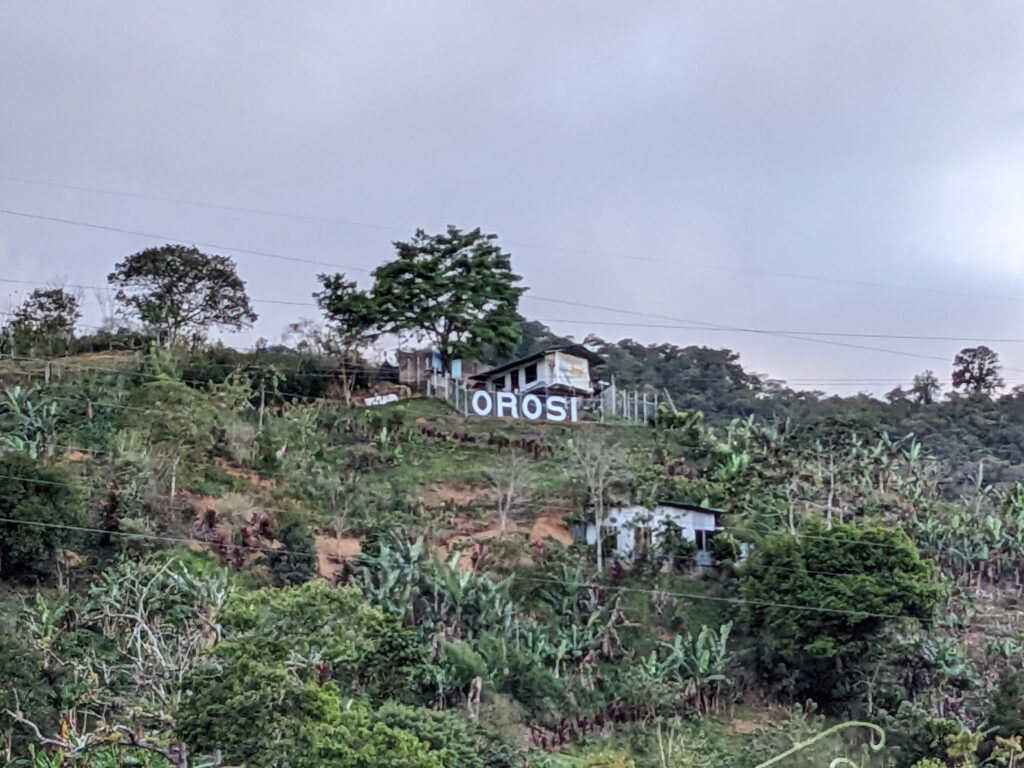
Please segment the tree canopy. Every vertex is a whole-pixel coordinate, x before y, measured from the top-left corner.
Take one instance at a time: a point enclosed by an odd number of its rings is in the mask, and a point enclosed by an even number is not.
[[[11,319],[0,333],[10,355],[64,354],[69,350],[74,334],[75,325],[81,316],[78,297],[62,288],[35,289],[20,307],[15,310]]]
[[[936,375],[931,370],[927,370],[922,373],[914,376],[910,392],[918,403],[928,405],[934,403],[938,396],[941,390],[941,385]]]
[[[394,765],[444,765],[442,761],[412,735],[394,731],[371,718],[368,707],[391,697],[407,697],[416,690],[415,677],[424,660],[413,630],[403,629],[397,620],[368,605],[356,590],[330,588],[322,581],[287,590],[266,589],[235,596],[221,615],[225,639],[215,647],[210,663],[197,669],[183,684],[187,692],[178,719],[178,733],[198,749],[222,749],[228,760],[256,765],[321,765],[330,760],[341,762],[342,755],[353,761],[360,750],[391,753]],[[354,695],[365,704],[348,710],[343,700]]]
[[[842,674],[843,668],[861,662],[872,645],[879,645],[882,631],[888,624],[908,620],[931,621],[944,590],[934,580],[935,564],[921,559],[912,540],[901,530],[877,526],[863,527],[845,524],[830,528],[809,526],[798,536],[779,534],[760,541],[741,575],[740,588],[751,633],[762,638],[762,662],[769,675],[783,674],[774,670],[783,666],[798,677],[795,684],[811,690],[819,702],[830,699],[836,675]]]
[[[516,285],[522,279],[512,272],[510,258],[496,243],[496,235],[482,233],[480,229],[464,231],[450,225],[444,233],[431,235],[419,229],[408,242],[396,241],[397,258],[378,267],[374,272],[373,296],[379,308],[384,329],[391,332],[413,332],[427,338],[438,352],[445,371],[450,371],[452,361],[461,357],[480,359],[489,352],[500,357],[515,350],[521,338],[520,320],[517,314],[518,301],[525,289]]]
[[[358,354],[361,349],[370,344],[381,334],[382,314],[378,303],[373,295],[358,288],[356,282],[347,279],[343,273],[332,275],[322,274],[318,276],[323,290],[312,294],[328,322],[329,333],[323,334],[327,354],[336,354],[342,360],[339,371],[346,401],[350,398],[352,383],[355,377],[350,371],[350,364],[358,364]]]
[[[998,354],[986,346],[982,345],[977,347],[963,349],[956,355],[953,365],[952,383],[955,388],[961,388],[969,394],[979,394],[990,395],[997,389],[1001,388],[1004,383],[1000,375],[1001,367]]]
[[[245,289],[245,284],[237,275],[233,260],[225,256],[205,254],[194,247],[168,244],[141,251],[119,262],[108,276],[108,281],[117,291],[115,299],[128,312],[159,332],[167,346],[173,346],[180,341],[183,333],[218,328],[237,331],[250,326],[257,318]]]

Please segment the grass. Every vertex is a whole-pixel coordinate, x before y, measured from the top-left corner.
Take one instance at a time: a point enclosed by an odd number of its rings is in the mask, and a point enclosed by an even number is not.
[[[132,371],[135,364],[135,353],[128,351],[107,351],[55,358],[50,361],[52,377],[59,379],[66,375],[89,373],[97,370],[106,371]],[[37,359],[0,359],[0,380],[14,382],[19,379],[30,380],[45,377],[46,361]]]
[[[584,423],[575,425],[463,416],[442,400],[429,398],[415,398],[404,402],[380,407],[382,414],[397,411],[404,415],[404,425],[414,431],[415,438],[402,444],[404,455],[402,464],[388,471],[387,476],[401,488],[411,488],[441,481],[447,484],[480,487],[486,485],[487,473],[497,465],[499,453],[486,444],[489,437],[498,436],[512,440],[536,440],[554,447],[554,455],[542,457],[532,463],[532,473],[529,484],[535,496],[563,499],[567,494],[566,471],[566,457],[569,441],[583,430],[602,432],[611,436],[613,442],[627,449],[648,441],[651,432],[635,425]],[[463,435],[478,440],[475,444],[452,439],[420,437],[415,434],[418,429],[427,426],[442,433]]]

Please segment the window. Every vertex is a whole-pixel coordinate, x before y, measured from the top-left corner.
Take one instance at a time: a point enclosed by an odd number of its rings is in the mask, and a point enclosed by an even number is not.
[[[532,364],[528,365],[524,368],[524,384],[529,384],[538,380],[538,366],[536,362]]]
[[[699,550],[708,550],[711,541],[718,532],[714,530],[695,530],[695,541]]]
[[[639,555],[649,553],[652,549],[652,530],[648,527],[636,527],[634,534],[634,554]]]

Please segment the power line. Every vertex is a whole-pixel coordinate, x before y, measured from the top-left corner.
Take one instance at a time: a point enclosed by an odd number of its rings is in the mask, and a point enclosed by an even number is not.
[[[541,296],[525,293],[522,298],[551,303],[631,315],[686,323],[710,329],[765,335],[801,341],[861,350],[879,352],[935,361],[948,362],[947,358],[930,355],[850,343],[821,338],[800,336],[792,333],[774,331],[763,329],[738,327],[690,319],[611,307],[589,303]],[[1024,373],[1024,369],[1007,367],[1006,369]]]
[[[552,251],[566,254],[660,264],[677,267],[744,274],[900,291],[912,291],[943,295],[1021,303],[1023,298],[951,290],[921,286],[818,275],[679,260],[653,256],[645,256],[589,249],[519,241],[506,241],[510,247]],[[1,180],[46,187],[102,194],[242,213],[303,221],[335,224],[383,231],[408,232],[410,228],[338,218],[286,212],[193,200],[88,186],[58,183],[10,175],[0,175]]]
[[[756,329],[756,332],[775,334],[788,334],[810,336],[868,338],[903,340],[953,341],[960,342],[1016,343],[1024,343],[1024,338],[996,338],[972,336],[913,335],[886,333],[825,331],[788,330]],[[578,319],[544,319],[538,318],[536,322],[549,323],[562,323],[586,325],[597,325],[662,329],[676,329],[718,331],[733,331],[738,329],[724,327],[720,328],[689,325],[635,323]]]
[[[889,619],[917,617],[898,614],[884,614],[861,610],[808,605],[791,604],[773,601],[753,600],[744,598],[712,595],[674,590],[660,590],[602,584],[590,582],[578,582],[577,586],[590,589],[615,590],[654,595],[667,595],[699,600],[708,600],[743,605],[750,605],[861,617]],[[1,523],[67,530],[104,535],[146,539],[185,544],[201,540],[185,537],[176,537],[138,532],[124,532],[66,524],[59,524],[5,517],[0,517]],[[248,545],[236,545],[243,551],[252,552],[286,554],[319,560],[319,553],[307,552],[269,547],[255,547]],[[562,580],[517,575],[516,578],[521,580],[564,585]],[[9,479],[21,480],[25,479],[0,475]],[[30,479],[26,482],[43,482]]]
[[[110,368],[99,366],[76,364],[72,366],[74,370],[86,370],[114,376],[139,377],[155,380],[162,379],[162,375],[139,370]],[[302,402],[312,403],[317,402],[346,406],[350,405],[344,398],[319,396],[280,390],[274,390],[271,394],[294,398]],[[94,407],[128,410],[143,413],[166,413],[166,409],[134,406],[107,402],[98,401],[86,401]],[[45,394],[47,398],[62,402],[82,404],[80,399],[61,395]],[[209,384],[207,380],[176,378],[172,380],[186,384],[197,385]],[[337,375],[312,372],[308,373],[299,372],[299,376],[305,376],[334,379]],[[17,361],[46,362],[49,358],[24,357],[10,358]],[[236,365],[212,363],[207,367],[240,369]],[[356,368],[370,374],[375,371],[374,367]],[[1012,384],[1016,381],[1011,379],[1008,383]],[[841,381],[836,383],[850,383]]]
[[[800,336],[825,337],[875,338],[879,339],[1003,343],[1024,343],[1024,338],[995,338],[980,336],[952,336],[836,331],[782,330],[721,325],[697,320],[682,320],[688,325],[637,323],[582,319],[540,319],[536,322],[549,323],[569,323],[583,325],[596,325],[661,329],[692,330],[763,334],[791,338]],[[525,294],[523,298],[655,318],[674,319],[666,316],[551,298]],[[312,302],[262,298],[252,298],[252,302],[270,304],[316,308],[316,304]],[[945,358],[920,355],[899,350],[891,350],[866,346],[841,344],[861,349],[922,357],[946,362]],[[46,286],[45,282],[6,278],[0,278],[0,283]],[[104,290],[103,286],[92,284],[69,284],[64,287],[79,289]],[[798,340],[830,343],[822,340],[807,338]],[[102,328],[100,326],[78,323],[82,327]],[[888,379],[884,381],[901,381],[898,379]],[[9,312],[0,312],[0,314],[13,315]]]
[[[156,378],[160,376],[135,369],[118,369],[100,365],[90,365],[87,361],[81,362],[82,355],[59,358],[52,358],[41,356],[26,356],[16,355],[5,358],[13,361],[66,364],[69,369],[80,369]],[[877,378],[828,377],[824,378],[801,378],[781,380],[766,379],[767,382],[776,381],[784,383],[815,384],[845,384],[900,383],[906,380],[901,378],[885,379]],[[221,363],[201,360],[196,363],[200,368],[237,370],[243,367],[240,363]],[[680,378],[682,383],[723,382],[724,376],[689,376]],[[361,364],[345,364],[346,370],[373,374],[378,372],[379,365]],[[295,374],[303,377],[337,379],[337,374],[312,371],[300,371]],[[297,358],[302,360],[317,361],[329,361],[334,358],[312,355]],[[187,383],[202,384],[206,381],[190,379],[181,379]],[[302,396],[297,393],[279,392],[279,394]],[[1018,379],[1009,379],[1006,383],[1017,383]]]
[[[43,215],[7,209],[0,209],[0,214],[88,228],[125,234],[180,244],[199,246],[220,250],[299,263],[330,267],[347,270],[369,273],[370,269],[285,255],[277,253],[181,238],[71,219]]]
[[[260,303],[295,306],[310,307],[317,308],[316,304],[312,302],[293,301],[277,299],[257,298],[252,298],[251,301],[255,303]],[[49,283],[19,279],[5,278],[0,278],[0,283],[45,287],[50,285]],[[100,291],[108,290],[109,287],[92,284],[69,283],[62,286],[65,288]],[[85,327],[91,327],[86,324],[76,323]]]
[[[560,299],[539,296],[526,293],[523,298],[626,314],[685,323],[722,331],[758,334],[801,341],[943,362],[947,362],[946,358],[892,349],[842,342],[836,340],[761,329],[732,326],[702,321],[628,310]],[[133,230],[56,217],[46,216],[0,208],[0,213],[14,216],[122,233],[180,243],[188,243],[192,241]],[[300,258],[264,251],[258,251],[205,242],[195,242],[192,244],[233,252],[350,270],[370,273],[369,269]],[[1012,370],[1024,373],[1024,369],[1006,368]]]
[[[115,196],[227,211],[303,221],[336,224],[370,229],[390,231],[408,231],[397,227],[338,218],[284,212],[226,204],[189,200],[181,198],[156,195],[87,186],[57,183],[7,175],[0,175],[0,180],[9,181],[53,188],[111,195]]]

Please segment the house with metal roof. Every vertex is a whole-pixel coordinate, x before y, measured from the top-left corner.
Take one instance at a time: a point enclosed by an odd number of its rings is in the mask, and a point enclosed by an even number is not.
[[[602,364],[604,359],[580,344],[570,344],[550,348],[472,376],[469,379],[479,387],[499,391],[577,396],[590,396],[594,391],[591,381],[591,367]]]
[[[681,537],[694,543],[697,548],[695,562],[701,566],[711,565],[710,543],[713,537],[724,529],[721,522],[722,510],[692,504],[661,501],[653,509],[640,505],[612,506],[605,510],[604,521],[602,528],[603,547],[606,557],[631,562],[641,553],[655,554],[660,548],[660,538],[670,525],[675,527]],[[574,527],[574,535],[594,547],[597,542],[597,530],[592,520]]]

